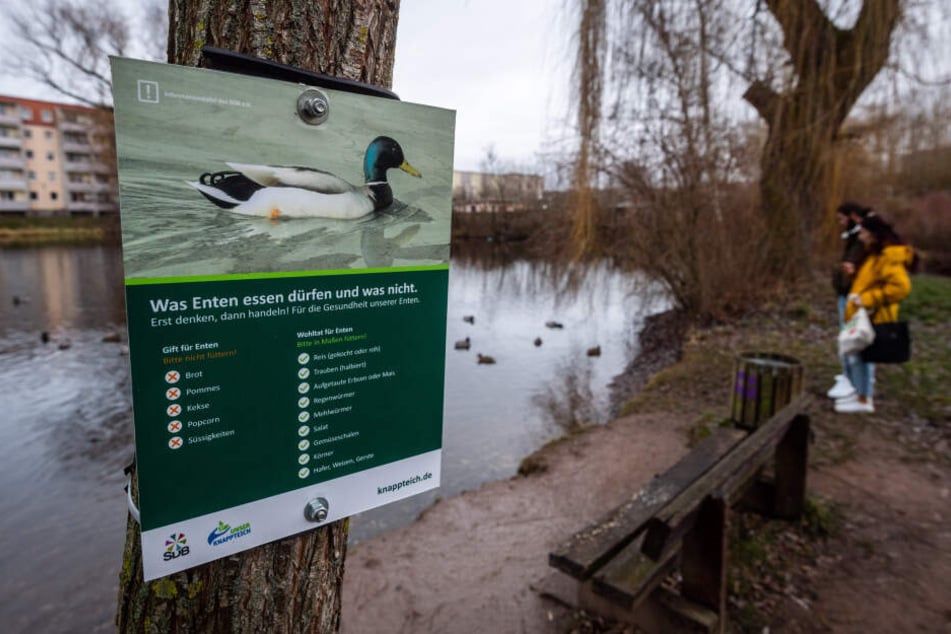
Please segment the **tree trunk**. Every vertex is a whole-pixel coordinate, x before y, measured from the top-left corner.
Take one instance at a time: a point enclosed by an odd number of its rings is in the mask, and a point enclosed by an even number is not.
[[[127,525],[116,620],[119,632],[149,633],[268,632],[336,632],[339,628],[341,592],[349,522],[344,520],[147,583],[143,582],[140,527],[130,516]],[[201,49],[206,44],[348,79],[390,87],[392,75],[399,0],[328,0],[318,3],[307,0],[250,0],[246,4],[219,0],[169,0],[169,62],[202,66]],[[135,474],[133,469],[133,496],[137,497]]]
[[[865,0],[854,26],[846,31],[835,26],[824,13],[816,0],[766,0],[766,4],[781,28],[796,84],[781,94],[763,82],[752,83],[744,97],[757,111],[769,127],[769,135],[761,160],[761,202],[768,221],[770,252],[777,272],[796,271],[811,251],[813,236],[823,217],[834,205],[830,184],[831,155],[836,136],[852,107],[888,59],[891,36],[899,20],[901,0]]]

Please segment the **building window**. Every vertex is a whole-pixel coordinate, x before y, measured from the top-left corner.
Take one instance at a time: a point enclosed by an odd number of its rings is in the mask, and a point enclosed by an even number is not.
[[[28,129],[23,129],[23,134],[24,138],[32,138],[32,130]]]
[[[20,109],[20,113],[21,119],[27,120],[32,119],[33,113],[32,109],[21,105]]]
[[[53,122],[53,115],[52,111],[45,109],[41,110],[41,120],[46,123],[50,123]]]
[[[32,159],[34,155],[33,150],[29,149],[25,149],[25,157],[28,159]]]
[[[37,200],[38,198],[38,193],[34,191],[31,191],[29,195],[31,201],[32,200]]]
[[[56,201],[58,198],[58,193],[54,191],[55,192],[51,192],[50,195],[51,200]]]
[[[6,191],[0,191],[0,200],[11,201],[15,200],[14,192]]]
[[[48,172],[48,179],[51,183],[56,181],[56,173],[55,171],[52,171]]]
[[[36,180],[36,172],[32,170],[31,170],[29,171],[28,172],[28,179],[31,180]]]
[[[54,153],[52,152],[47,152],[46,157],[48,161],[53,161],[54,159]]]
[[[48,140],[53,138],[53,132],[50,130],[46,130],[44,134],[46,139],[48,139]]]

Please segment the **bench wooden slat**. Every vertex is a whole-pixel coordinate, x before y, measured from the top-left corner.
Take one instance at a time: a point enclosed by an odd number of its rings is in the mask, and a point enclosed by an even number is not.
[[[679,542],[680,538],[693,526],[704,498],[714,494],[721,495],[731,505],[744,486],[750,482],[754,473],[773,455],[776,447],[784,437],[790,426],[803,409],[807,397],[801,394],[752,434],[718,463],[684,489],[674,500],[658,511],[647,521],[642,551],[654,560],[660,559],[666,549]]]
[[[678,553],[671,549],[661,561],[654,561],[641,552],[643,533],[624,548],[591,577],[593,591],[620,606],[626,608],[634,608],[668,574],[676,568]]]
[[[662,475],[656,477],[632,498],[573,536],[564,544],[549,555],[549,564],[554,567],[579,580],[585,580],[632,542],[655,512],[664,506],[687,486],[705,473],[747,436],[747,432],[731,428],[718,428],[712,435],[698,443],[696,447]]]

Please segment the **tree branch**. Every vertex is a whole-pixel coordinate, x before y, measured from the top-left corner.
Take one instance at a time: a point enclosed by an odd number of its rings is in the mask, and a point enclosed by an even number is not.
[[[755,108],[763,120],[768,123],[774,120],[779,101],[781,98],[767,83],[761,80],[756,80],[752,82],[743,95],[743,99]]]

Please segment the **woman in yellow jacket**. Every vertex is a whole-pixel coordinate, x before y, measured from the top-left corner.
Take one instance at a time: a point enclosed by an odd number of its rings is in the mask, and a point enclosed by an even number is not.
[[[905,245],[890,224],[877,215],[870,215],[862,220],[859,239],[865,246],[867,255],[852,283],[845,312],[846,322],[853,316],[859,307],[865,307],[873,323],[897,322],[900,302],[910,293],[911,287],[908,271],[914,264],[915,256],[913,249]],[[862,361],[860,353],[845,355],[844,363],[847,374],[857,393],[835,402],[835,411],[845,413],[873,412],[874,364]]]

